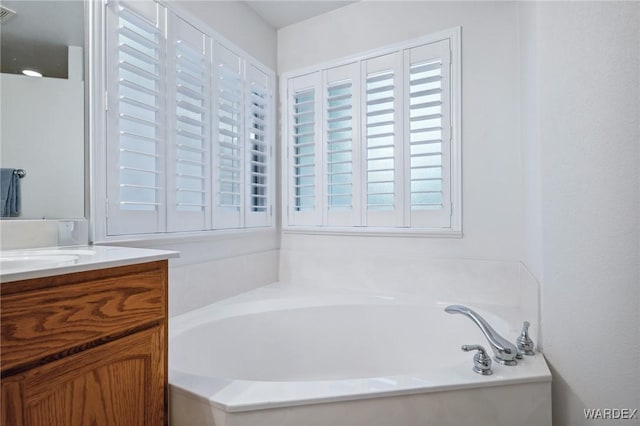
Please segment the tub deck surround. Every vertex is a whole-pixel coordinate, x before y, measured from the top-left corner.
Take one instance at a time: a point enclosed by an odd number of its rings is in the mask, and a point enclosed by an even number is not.
[[[91,245],[93,246],[82,245],[84,246],[52,247],[13,250],[1,250],[0,255],[0,260],[3,264],[0,270],[0,282],[4,283],[9,282],[88,271],[155,261],[178,257],[180,252],[163,250]]]
[[[357,402],[369,411],[369,404],[386,404],[397,398],[401,405],[404,398],[418,398],[424,406],[465,403],[473,389],[482,393],[484,400],[490,401],[510,387],[508,400],[487,408],[475,424],[546,425],[550,416],[550,373],[541,353],[522,359],[516,367],[493,364],[493,376],[481,376],[472,371],[472,354],[461,352],[460,345],[479,343],[486,346],[483,335],[467,318],[448,315],[443,308],[453,300],[435,301],[424,295],[356,289],[328,290],[281,283],[275,283],[170,319],[169,379],[172,398],[173,420],[179,424],[254,425],[241,419],[249,413],[259,412],[254,424],[305,424],[305,416],[324,415]],[[513,306],[472,305],[502,336],[515,341],[524,320],[521,309]],[[539,414],[527,413],[529,423],[517,423],[513,407],[531,406],[532,399]],[[494,423],[504,410],[511,411],[505,423]],[[464,417],[454,416],[452,422],[475,418],[461,409]],[[405,417],[399,423],[418,420]],[[287,415],[296,420],[287,423]]]
[[[431,258],[414,254],[386,252],[375,251],[359,246],[357,250],[348,253],[338,248],[332,251],[322,247],[316,251],[304,246],[298,249],[280,249],[280,261],[279,280],[286,283],[331,291],[335,289],[354,289],[411,294],[437,301],[473,306],[511,307],[523,311],[523,320],[531,321],[530,336],[537,343],[539,335],[539,284],[522,262],[497,260],[453,258]]]

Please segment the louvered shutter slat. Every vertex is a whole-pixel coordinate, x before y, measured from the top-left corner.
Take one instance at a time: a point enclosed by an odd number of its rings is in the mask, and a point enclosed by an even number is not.
[[[450,227],[449,179],[450,175],[449,157],[450,153],[450,96],[448,88],[449,70],[449,47],[448,40],[411,49],[406,52],[407,82],[408,98],[406,102],[409,113],[406,122],[409,154],[408,163],[408,183],[409,199],[407,203],[411,226]]]
[[[349,226],[357,224],[360,219],[360,200],[355,189],[359,187],[359,179],[353,177],[359,174],[359,146],[356,142],[359,138],[359,128],[360,72],[358,63],[354,63],[330,69],[325,71],[323,84],[324,104],[323,134],[325,151],[324,156],[326,163],[324,175],[326,192],[325,199],[326,208],[324,210],[327,216],[323,218],[324,223],[331,226]]]
[[[295,93],[293,104],[294,111],[298,111],[306,106],[310,106],[310,110],[305,110],[305,114],[297,114],[297,123],[293,124],[294,131],[293,142],[293,156],[294,160],[293,177],[297,190],[294,196],[294,205],[296,211],[312,210],[315,208],[315,185],[311,183],[301,186],[301,183],[312,182],[316,176],[315,169],[316,156],[314,151],[315,141],[307,142],[308,138],[315,138],[315,99],[316,93],[315,89],[309,89]],[[310,189],[302,191],[298,189],[305,187]],[[300,131],[300,129],[312,129],[309,131]],[[302,157],[307,157],[309,161],[304,161]]]
[[[403,70],[401,53],[397,52],[364,61],[362,80],[364,85],[363,90],[363,129],[365,140],[363,152],[364,183],[362,187],[364,209],[363,223],[369,226],[403,226],[403,209],[404,189],[402,179],[402,173],[404,153],[403,138]]]
[[[152,233],[163,230],[165,217],[164,176],[165,151],[164,138],[166,131],[163,112],[164,100],[162,96],[165,73],[164,63],[165,49],[163,42],[159,10],[163,8],[155,3],[142,6],[135,3],[116,1],[109,4],[107,15],[108,38],[107,42],[108,60],[107,77],[110,108],[107,115],[107,163],[110,170],[114,171],[107,176],[107,194],[109,198],[109,209],[107,223],[107,234],[112,235]]]
[[[270,109],[271,99],[270,89],[271,84],[270,77],[252,65],[247,65],[247,88],[248,102],[246,115],[248,124],[247,129],[247,151],[250,158],[249,167],[247,172],[248,186],[248,193],[246,219],[247,226],[263,226],[269,223],[270,209],[269,201],[271,182],[269,181],[271,148],[270,131],[267,118],[273,113]]]
[[[296,225],[312,225],[322,221],[322,212],[320,207],[323,203],[322,171],[323,167],[322,150],[322,91],[321,73],[317,72],[287,80],[287,93],[288,115],[287,119],[288,163],[286,171],[282,176],[288,181],[288,223]]]
[[[121,70],[130,72],[132,75],[126,76],[128,74],[122,73],[121,77],[123,80],[132,79],[139,81],[143,81],[150,85],[155,85],[155,81],[156,82],[160,81],[160,77],[157,73],[157,71],[150,71],[140,66],[125,60],[120,60],[120,66]]]
[[[366,92],[367,116],[366,126],[367,132],[367,168],[368,172],[379,170],[384,167],[388,170],[395,170],[394,144],[377,145],[370,140],[379,138],[389,140],[394,137],[394,95],[394,72],[390,70],[366,78],[366,84],[367,88]],[[368,180],[367,195],[367,205],[369,210],[392,210],[394,206],[394,178],[395,172],[384,175],[370,175]],[[390,113],[383,115],[375,114],[376,111],[370,107],[379,105]],[[386,151],[390,151],[390,155],[384,156],[379,154]],[[374,95],[381,95],[377,99]]]
[[[441,140],[442,124],[441,79],[442,68],[440,59],[432,62],[414,64],[410,65],[409,90],[409,104],[412,111],[425,112],[419,119],[410,120],[409,131],[410,135],[411,177],[410,189],[412,210],[431,209],[438,209],[442,207],[442,144],[433,140]],[[418,171],[426,168],[432,169],[432,174],[428,181],[418,178]],[[420,139],[430,135],[431,139]],[[430,114],[426,114],[428,107]],[[428,132],[428,135],[421,135]]]
[[[170,100],[168,108],[170,121],[170,137],[168,213],[168,231],[193,231],[209,229],[211,225],[210,194],[210,172],[211,168],[209,111],[210,105],[207,94],[210,90],[209,37],[176,15],[172,13],[169,15],[168,54],[169,74],[167,89]]]
[[[242,97],[243,88],[242,59],[226,47],[217,43],[214,51],[215,65],[215,95],[217,107],[217,113],[215,117],[215,129],[216,139],[214,143],[214,228],[238,228],[244,226],[244,189],[245,181],[243,164],[245,160],[243,120]]]

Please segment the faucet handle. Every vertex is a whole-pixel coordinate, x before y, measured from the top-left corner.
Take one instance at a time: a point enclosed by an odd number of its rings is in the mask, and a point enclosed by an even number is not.
[[[491,368],[492,362],[491,358],[487,355],[486,351],[483,346],[479,345],[462,345],[461,349],[466,352],[475,350],[479,351],[473,356],[474,364],[473,371],[479,374],[484,375],[490,375],[494,373]]]
[[[534,343],[529,336],[528,331],[530,324],[528,321],[525,321],[520,335],[517,339],[516,344],[519,352],[523,353],[526,355],[535,355],[534,348]]]

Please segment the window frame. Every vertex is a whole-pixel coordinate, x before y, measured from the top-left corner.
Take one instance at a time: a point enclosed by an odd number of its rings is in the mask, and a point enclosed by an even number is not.
[[[329,235],[407,236],[424,237],[453,238],[462,238],[462,160],[461,156],[462,136],[461,50],[461,27],[455,27],[412,39],[310,66],[285,72],[279,76],[280,100],[282,115],[280,126],[282,145],[281,154],[281,193],[282,229],[284,233],[295,233]],[[297,77],[318,73],[322,82],[326,71],[353,63],[366,64],[366,61],[397,52],[403,61],[403,53],[411,49],[445,40],[449,41],[450,67],[449,74],[450,82],[450,175],[450,227],[417,227],[329,225],[327,219],[327,209],[323,207],[317,216],[323,217],[323,224],[291,224],[289,219],[291,214],[290,197],[290,131],[289,96],[288,81]],[[365,203],[366,191],[354,189],[354,197],[358,194]],[[366,124],[364,120],[354,123],[354,127],[359,126],[362,135]],[[322,171],[321,193],[326,185],[326,174]],[[364,85],[366,80],[366,73],[362,70],[363,74],[357,84]],[[366,204],[362,204],[361,216],[366,216]],[[317,144],[324,144],[326,135],[322,135]],[[361,139],[360,146],[361,155],[365,155],[362,147],[366,145]],[[407,92],[403,94],[402,104],[406,103]],[[402,92],[408,90],[402,81]],[[324,90],[325,85],[320,83],[319,90]],[[403,129],[406,117],[402,114]],[[405,172],[406,164],[399,169]],[[324,95],[320,103],[324,105]]]
[[[195,230],[171,230],[168,225],[161,231],[149,233],[133,233],[114,235],[108,235],[108,189],[107,134],[108,126],[107,117],[109,100],[107,90],[107,38],[108,34],[107,21],[107,1],[99,2],[92,7],[89,42],[94,52],[95,61],[90,61],[88,71],[93,83],[88,94],[89,116],[93,123],[88,130],[91,143],[89,159],[92,165],[90,192],[90,214],[92,225],[90,229],[90,240],[99,243],[105,243],[123,241],[144,241],[198,239],[219,236],[224,238],[236,234],[273,232],[276,228],[277,185],[276,180],[276,130],[277,122],[276,95],[277,76],[275,72],[251,55],[173,2],[162,0],[149,0],[167,10],[165,17],[171,14],[190,25],[208,37],[209,51],[221,45],[240,57],[243,62],[243,91],[248,87],[248,81],[245,75],[245,68],[253,67],[267,76],[269,83],[269,93],[268,110],[271,115],[268,119],[269,128],[267,132],[270,143],[267,176],[268,205],[265,219],[249,221],[250,225],[245,224],[244,216],[249,214],[250,205],[243,199],[242,215],[243,219],[240,227],[218,226],[213,212],[213,225],[209,229]],[[218,113],[216,105],[217,97],[214,93],[210,98],[209,120],[210,152],[215,152],[217,143],[216,119],[212,117]],[[210,65],[210,79],[214,80],[217,74],[214,70],[217,59],[210,51],[213,60]],[[250,123],[250,117],[242,116],[242,130],[243,136]],[[246,161],[243,165],[243,178],[250,173],[250,166]],[[209,193],[210,209],[214,210],[214,189]],[[248,150],[249,140],[242,138],[242,151]],[[216,179],[216,175],[210,170],[211,180]],[[171,96],[167,91],[163,96],[167,99]],[[172,83],[165,76],[165,80],[168,85]],[[167,198],[168,188],[162,196]],[[242,113],[246,114],[245,101]],[[171,151],[175,147],[168,147],[167,152]],[[212,83],[209,92],[214,92]],[[167,180],[172,179],[167,174]]]

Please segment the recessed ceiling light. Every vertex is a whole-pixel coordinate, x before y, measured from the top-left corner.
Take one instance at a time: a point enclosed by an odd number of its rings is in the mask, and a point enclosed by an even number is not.
[[[41,73],[34,70],[26,69],[25,68],[22,72],[24,75],[32,77],[42,77],[42,75]]]

